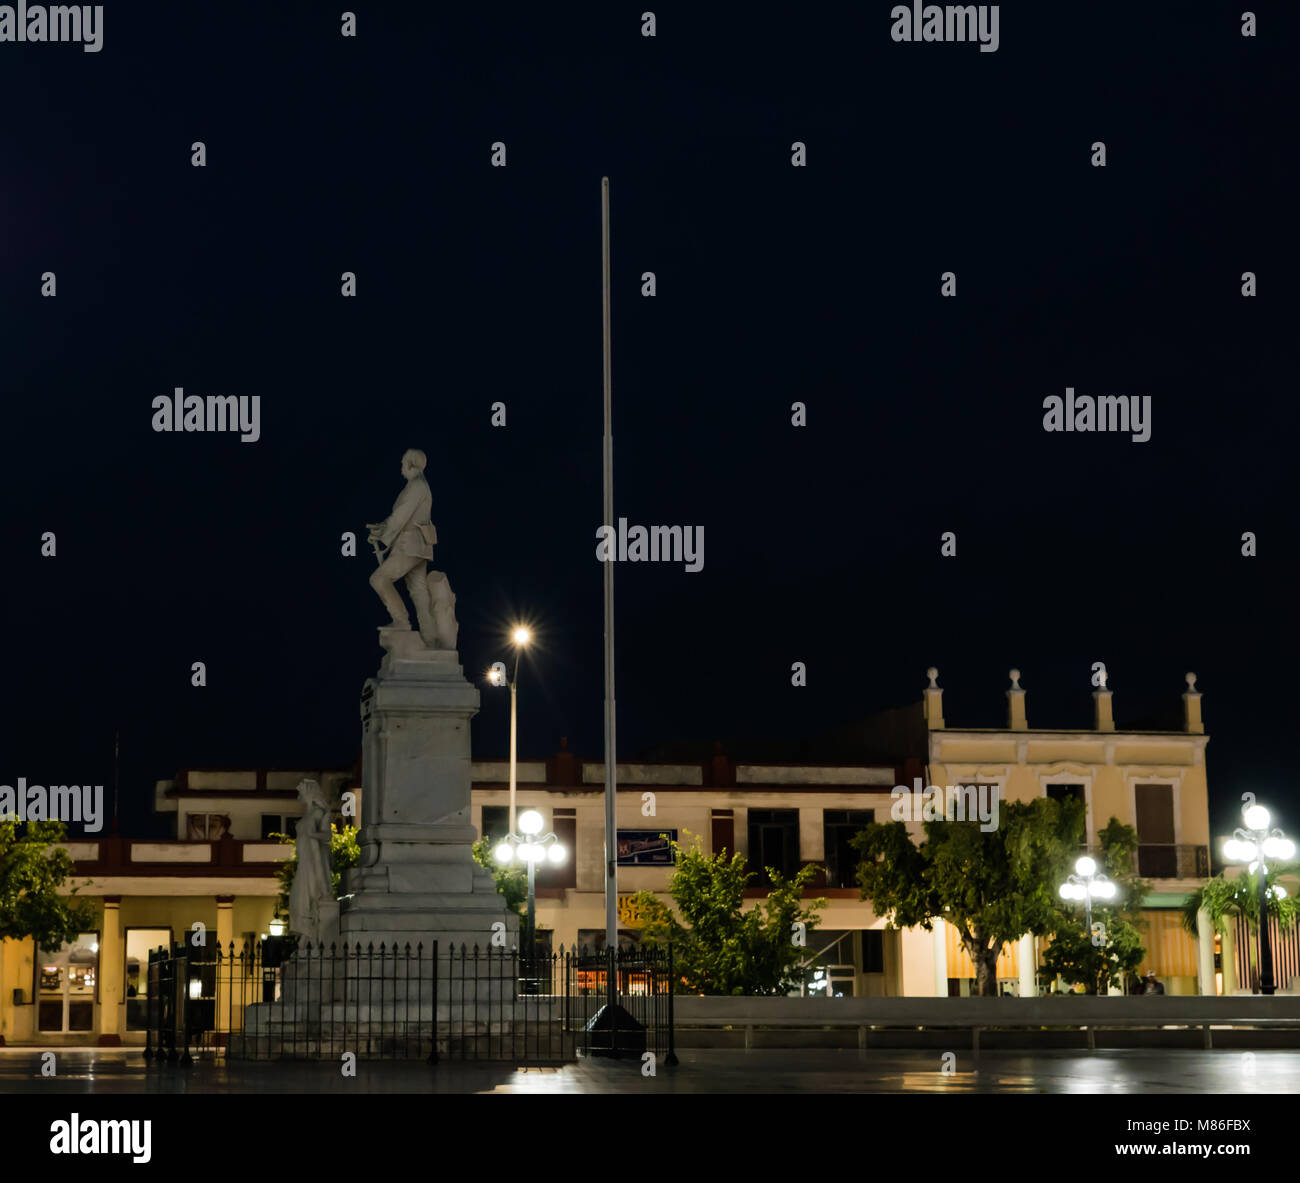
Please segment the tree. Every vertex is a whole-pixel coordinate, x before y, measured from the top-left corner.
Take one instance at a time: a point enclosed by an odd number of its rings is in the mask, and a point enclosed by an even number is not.
[[[803,891],[820,868],[809,864],[788,879],[773,868],[766,868],[772,885],[766,899],[745,910],[744,891],[754,877],[742,854],[705,854],[698,839],[690,850],[672,842],[676,865],[668,890],[685,923],[679,922],[672,909],[650,891],[635,892],[632,906],[645,918],[640,943],[653,949],[672,945],[678,978],[674,988],[693,993],[732,995],[786,995],[801,983],[803,963],[807,956],[806,939],[818,922],[816,910],[825,906],[823,898],[803,903]]]
[[[76,886],[63,895],[60,890],[74,870],[74,861],[69,853],[55,845],[65,840],[66,832],[62,823],[55,821],[33,821],[22,824],[10,816],[0,821],[0,939],[34,938],[42,951],[55,952],[95,924],[96,908],[89,900],[76,898]]]
[[[503,865],[493,857],[493,844],[489,838],[482,837],[472,845],[472,853],[475,860],[491,873],[498,892],[503,896],[508,906],[519,918],[519,940],[521,949],[528,949],[527,898],[527,865],[517,860]]]
[[[903,820],[870,824],[851,842],[863,857],[857,872],[862,898],[871,900],[876,913],[888,916],[890,928],[931,928],[938,917],[953,925],[976,970],[978,994],[991,997],[997,994],[996,965],[1002,946],[1026,934],[1043,935],[1057,923],[1056,890],[1083,832],[1083,805],[1075,800],[1043,798],[1028,803],[1001,802],[997,829],[982,831],[980,822],[939,819],[923,821],[924,841],[915,846]]]
[[[331,893],[336,900],[340,896],[344,872],[348,869],[356,866],[359,856],[358,829],[351,826],[340,826],[332,821],[331,826],[330,861]],[[278,906],[284,912],[288,912],[291,887],[297,870],[298,858],[296,853],[281,864],[276,872],[281,888]],[[272,833],[271,837],[278,838],[284,843],[295,843],[294,837],[281,833]]]
[[[1208,913],[1214,930],[1222,934],[1237,917],[1245,917],[1249,930],[1257,935],[1259,930],[1259,874],[1244,870],[1237,878],[1229,880],[1221,873],[1193,892],[1184,905],[1182,915],[1184,929],[1192,935],[1198,935],[1198,913],[1202,910]],[[1274,890],[1283,875],[1294,876],[1300,867],[1296,864],[1285,864],[1269,868],[1265,882],[1268,893],[1267,909],[1269,917],[1276,917],[1282,931],[1289,931],[1295,924],[1300,913],[1300,902],[1291,894],[1279,899]],[[1246,958],[1257,979],[1259,971],[1256,942],[1247,942]]]
[[[1136,830],[1112,817],[1098,836],[1100,847],[1100,868],[1118,888],[1114,903],[1095,902],[1092,909],[1093,924],[1103,925],[1096,942],[1086,928],[1086,912],[1080,905],[1068,906],[1066,901],[1057,902],[1057,921],[1051,933],[1051,943],[1042,954],[1039,975],[1040,983],[1059,977],[1072,984],[1082,984],[1086,994],[1105,994],[1110,986],[1120,986],[1140,965],[1145,953],[1139,928],[1143,926],[1141,910],[1149,885],[1135,875],[1138,836]]]

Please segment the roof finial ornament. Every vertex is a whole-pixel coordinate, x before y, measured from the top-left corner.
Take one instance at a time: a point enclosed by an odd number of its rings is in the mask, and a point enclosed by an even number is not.
[[[937,667],[930,666],[926,671],[929,681],[929,685],[928,689],[938,689],[937,683],[938,671]]]
[[[1019,683],[1021,672],[1018,668],[1013,668],[1008,672],[1012,682],[1011,689],[1017,691],[1021,690]]]
[[[1185,680],[1188,686],[1188,693],[1197,693],[1196,685],[1197,675],[1193,672],[1188,672],[1185,676]]]

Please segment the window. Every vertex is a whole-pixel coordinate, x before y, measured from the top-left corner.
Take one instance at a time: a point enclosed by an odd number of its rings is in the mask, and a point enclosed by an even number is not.
[[[216,841],[230,832],[231,820],[228,815],[209,813],[192,813],[187,815],[186,839],[192,841]]]
[[[1178,874],[1173,802],[1173,786],[1169,784],[1138,784],[1134,786],[1135,796],[1136,826],[1138,834],[1138,874],[1147,878],[1177,878]]]
[[[577,853],[576,848],[576,809],[557,809],[553,811],[551,828],[557,837],[557,841],[565,850],[565,860],[558,865],[547,862],[538,864],[536,874],[536,886],[552,888],[576,888]]]
[[[274,835],[283,834],[291,837],[295,835],[298,818],[293,816],[278,814],[269,814],[265,813],[261,815],[260,828],[260,835],[262,839],[271,839]]]
[[[1047,784],[1046,789],[1046,795],[1051,799],[1060,801],[1071,797],[1086,805],[1084,784]]]
[[[827,931],[818,929],[815,935],[814,948],[810,947],[811,959],[803,962],[803,985],[802,992],[805,996],[840,997],[852,997],[854,993],[855,961],[854,956],[854,934],[853,930]]]
[[[861,973],[884,973],[883,939],[884,934],[881,929],[861,930]]]
[[[579,929],[576,951],[579,955],[588,955],[604,952],[607,947],[605,929]],[[639,944],[639,933],[630,929],[619,928],[618,933],[618,947],[624,951],[636,950]]]
[[[80,933],[74,943],[65,943],[57,953],[50,954],[37,949],[35,968],[36,983],[34,993],[37,1003],[37,1026],[39,1031],[55,1033],[89,1032],[94,1030],[94,1007],[97,996],[99,949],[99,936],[97,932]]]
[[[1091,847],[1093,839],[1089,826],[1089,819],[1087,809],[1086,790],[1084,784],[1074,783],[1049,783],[1043,786],[1048,799],[1060,802],[1076,800],[1083,808],[1084,825],[1082,843],[1085,849]]]
[[[735,853],[734,812],[730,809],[713,809],[711,813],[711,829],[712,853],[716,855],[725,851],[730,855]]]
[[[147,1010],[149,990],[148,969],[148,954],[159,948],[171,949],[172,933],[170,928],[126,928],[125,933],[125,981],[126,1025],[128,1030],[144,1030],[147,1024]]]
[[[799,851],[798,810],[754,810],[750,809],[748,816],[748,831],[749,843],[748,866],[757,875],[756,884],[770,885],[767,868],[773,868],[786,877],[792,877],[798,869]]]
[[[861,857],[858,851],[850,845],[851,841],[867,825],[874,821],[874,810],[823,810],[825,863],[827,870],[827,887],[848,887],[856,886],[856,870]]]
[[[494,846],[504,839],[509,832],[509,806],[492,806],[484,805],[482,811],[481,836],[487,838],[490,844]]]

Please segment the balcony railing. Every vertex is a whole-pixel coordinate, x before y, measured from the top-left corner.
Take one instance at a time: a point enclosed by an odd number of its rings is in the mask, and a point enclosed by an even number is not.
[[[1210,875],[1209,847],[1203,845],[1183,844],[1139,844],[1137,856],[1137,874],[1144,879],[1207,879]],[[1099,846],[1081,846],[1076,849],[1079,855],[1087,854],[1096,860],[1100,867],[1103,863],[1103,855]]]
[[[1204,879],[1210,876],[1209,847],[1202,845],[1180,844],[1138,844],[1138,873],[1142,878],[1159,879]]]

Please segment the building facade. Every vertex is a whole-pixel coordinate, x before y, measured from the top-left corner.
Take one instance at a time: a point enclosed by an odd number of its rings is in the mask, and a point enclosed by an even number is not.
[[[351,771],[293,771],[273,772],[193,770],[155,786],[154,811],[174,815],[174,836],[167,839],[132,839],[113,834],[65,843],[76,864],[69,885],[95,904],[95,921],[78,939],[52,954],[38,949],[34,940],[0,940],[0,1039],[10,1043],[65,1045],[143,1043],[148,989],[148,951],[177,942],[242,946],[272,933],[280,888],[275,869],[293,850],[271,834],[289,832],[301,808],[294,788],[303,777],[316,778],[336,800],[354,778]]]
[[[1093,691],[1094,727],[1089,730],[1032,729],[1028,726],[1026,692],[1019,685],[1019,670],[1010,671],[1011,685],[1007,692],[1007,728],[996,730],[951,728],[943,715],[943,690],[937,685],[937,670],[932,669],[924,697],[930,783],[938,785],[995,784],[1003,801],[1026,802],[1047,796],[1074,796],[1084,803],[1089,852],[1097,854],[1097,833],[1113,818],[1136,829],[1138,837],[1137,874],[1151,884],[1143,912],[1146,958],[1138,973],[1155,972],[1170,994],[1219,993],[1222,987],[1215,961],[1223,957],[1205,917],[1195,939],[1184,931],[1181,910],[1189,895],[1210,878],[1210,844],[1205,734],[1194,676],[1188,674],[1181,731],[1119,731],[1114,724],[1112,692],[1103,684]],[[1003,954],[1007,977],[1020,982],[1019,994],[1030,990],[1039,951],[1035,939],[1027,936]],[[945,947],[950,974],[954,960],[965,978],[971,962],[950,937]]]
[[[932,929],[891,930],[855,887],[856,856],[846,842],[868,821],[890,821],[896,787],[994,785],[1002,802],[1072,794],[1084,803],[1089,844],[1096,854],[1098,832],[1112,817],[1137,829],[1139,875],[1151,884],[1142,914],[1146,958],[1138,972],[1154,971],[1170,994],[1229,993],[1240,988],[1232,934],[1219,938],[1204,919],[1198,937],[1184,931],[1181,910],[1189,895],[1211,876],[1205,728],[1193,679],[1183,696],[1184,728],[1178,731],[1116,731],[1109,689],[1094,692],[1095,727],[1086,731],[1030,730],[1018,671],[1012,671],[1007,727],[994,730],[964,730],[947,726],[935,670],[917,712],[925,734],[925,765],[905,760],[895,765],[847,766],[733,764],[722,755],[702,764],[620,764],[618,768],[619,896],[650,889],[666,901],[671,869],[659,833],[701,845],[706,852],[740,851],[754,869],[773,864],[788,874],[811,862],[826,868],[808,891],[829,901],[810,941],[810,969],[821,970],[836,992],[859,995],[957,995],[973,993],[975,971],[954,927],[938,920]],[[576,855],[566,867],[539,872],[537,922],[553,945],[603,947],[603,764],[582,763],[562,753],[551,761],[520,764],[517,771],[517,809],[535,808]],[[474,812],[481,833],[505,833],[508,796],[505,765],[476,764]],[[999,988],[1007,994],[1036,994],[1040,946],[1028,935],[1004,948],[998,963]],[[635,940],[637,919],[624,909],[623,940]],[[916,842],[924,836],[920,818],[905,821]],[[766,889],[755,885],[748,894],[761,898]]]
[[[1005,802],[1074,794],[1084,803],[1091,842],[1112,816],[1137,829],[1139,874],[1152,885],[1144,907],[1146,962],[1172,993],[1230,993],[1250,986],[1231,932],[1220,938],[1204,923],[1198,938],[1183,931],[1180,908],[1211,871],[1205,735],[1194,681],[1183,695],[1184,727],[1177,731],[1116,730],[1109,690],[1094,691],[1095,726],[1087,730],[1030,729],[1024,693],[1013,675],[1005,729],[949,727],[943,712],[943,694],[934,671],[914,714],[925,757],[878,764],[735,763],[720,751],[702,762],[618,765],[618,880],[622,942],[638,939],[631,894],[648,889],[669,903],[670,839],[711,852],[741,852],[755,869],[773,865],[788,874],[809,863],[821,868],[809,892],[828,901],[808,942],[808,989],[867,996],[970,994],[976,974],[951,925],[893,931],[855,887],[856,854],[848,842],[869,821],[888,821],[900,786],[994,785]],[[360,790],[356,771],[187,771],[155,787],[155,809],[174,816],[174,838],[137,841],[113,835],[70,842],[81,892],[97,902],[96,926],[55,955],[38,951],[32,941],[0,941],[0,1033],[9,1043],[142,1043],[148,950],[201,935],[226,947],[260,939],[278,928],[276,867],[292,850],[272,835],[290,832],[300,810],[294,787],[303,776],[317,779],[333,802]],[[516,810],[537,809],[570,853],[564,864],[539,868],[536,911],[542,947],[600,949],[604,944],[604,766],[562,749],[553,757],[517,764]],[[472,821],[482,835],[501,837],[509,827],[508,764],[498,761],[473,762]],[[999,987],[1007,993],[1033,994],[1040,949],[1029,935],[1003,949],[998,968]],[[767,892],[758,879],[746,894],[756,900]],[[1282,979],[1278,988],[1295,990],[1300,983]],[[919,842],[922,823],[906,823]]]

